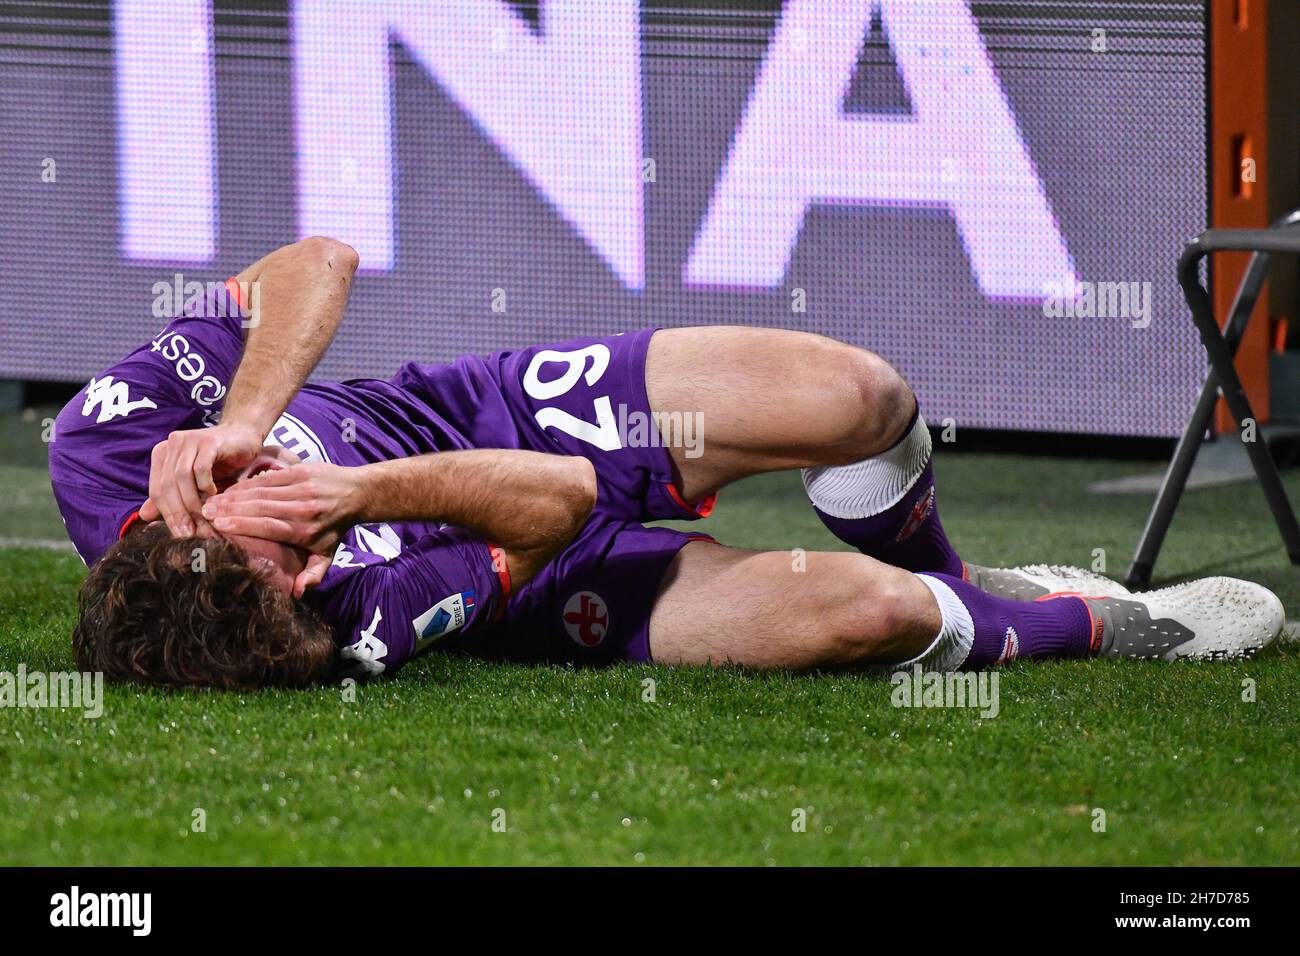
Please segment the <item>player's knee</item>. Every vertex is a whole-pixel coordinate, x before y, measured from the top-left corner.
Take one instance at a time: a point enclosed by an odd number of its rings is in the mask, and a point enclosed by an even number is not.
[[[844,384],[844,406],[852,412],[845,419],[844,451],[846,462],[856,461],[879,454],[895,443],[909,423],[915,407],[913,392],[899,373],[883,358],[867,350],[845,346],[839,356],[840,368],[836,377]]]
[[[878,454],[893,445],[901,436],[911,419],[915,406],[915,399],[911,389],[898,371],[880,356],[860,349],[864,370],[861,380],[860,397],[863,419],[860,437],[865,457]]]
[[[931,617],[924,595],[918,594],[913,576],[899,573],[876,578],[858,589],[836,619],[831,638],[831,656],[839,663],[886,664],[908,660],[924,652],[932,641],[938,629]]]

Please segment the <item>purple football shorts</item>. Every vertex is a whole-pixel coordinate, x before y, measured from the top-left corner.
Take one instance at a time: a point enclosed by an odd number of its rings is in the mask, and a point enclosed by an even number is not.
[[[649,618],[662,576],[675,555],[688,543],[712,538],[661,527],[643,527],[642,521],[703,518],[713,509],[713,498],[693,505],[683,500],[675,485],[671,457],[652,421],[645,381],[645,359],[654,328],[612,336],[579,338],[560,344],[461,358],[448,365],[406,365],[391,381],[421,399],[459,429],[476,448],[515,448],[586,457],[595,467],[599,495],[591,518],[575,540],[534,579],[511,596],[503,616],[489,631],[447,641],[447,646],[482,656],[513,661],[592,664],[650,660]]]
[[[625,522],[595,514],[574,542],[508,601],[503,617],[486,631],[448,639],[448,648],[491,659],[528,663],[546,663],[601,666],[621,662],[650,662],[649,624],[661,577],[682,547],[694,541],[714,542],[708,535]]]

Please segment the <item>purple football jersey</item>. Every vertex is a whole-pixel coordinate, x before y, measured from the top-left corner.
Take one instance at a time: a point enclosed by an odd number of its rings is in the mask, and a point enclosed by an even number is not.
[[[596,466],[599,493],[592,520],[546,571],[513,595],[504,571],[498,573],[490,546],[466,532],[433,521],[356,526],[344,534],[325,579],[306,598],[333,627],[345,663],[356,676],[389,672],[431,644],[514,659],[592,663],[649,659],[648,621],[659,579],[675,552],[698,536],[641,527],[642,520],[703,517],[713,502],[686,503],[675,488],[672,460],[655,427],[645,386],[644,363],[654,329],[462,358],[443,365],[406,364],[390,379],[306,384],[267,437],[302,459],[351,466],[433,452],[469,448],[513,448],[585,456]],[[239,308],[219,289],[187,315],[170,323],[158,337],[97,377],[59,413],[50,450],[51,481],[70,537],[88,564],[102,557],[146,498],[152,448],[172,431],[215,425],[243,351]]]
[[[403,545],[381,543],[385,534],[396,538],[415,524],[352,528],[335,553],[334,562],[321,585],[309,592],[306,599],[330,623],[341,646],[344,676],[371,677],[392,670],[440,640],[455,634],[471,634],[500,615],[505,599],[506,573],[494,571],[491,547],[463,530],[445,526]],[[373,550],[363,551],[358,545],[368,545]]]
[[[214,425],[218,420],[229,382],[242,356],[243,336],[237,306],[227,306],[224,293],[212,293],[203,307],[170,323],[152,342],[139,348],[95,378],[57,416],[50,451],[50,477],[70,537],[85,562],[97,561],[119,536],[123,524],[147,497],[151,449],[172,431]],[[273,427],[267,442],[281,445],[305,461],[321,461],[350,466],[470,446],[456,428],[404,391],[385,381],[359,380],[347,383],[307,383]],[[430,527],[422,524],[403,540],[418,540]]]
[[[223,291],[215,291],[200,307],[169,323],[156,338],[95,378],[57,415],[49,459],[51,483],[70,538],[85,562],[94,563],[110,548],[147,497],[152,447],[173,431],[215,425],[242,353],[243,336],[238,309]],[[357,526],[344,535],[327,576],[309,599],[327,618],[357,673],[374,674],[395,667],[439,637],[470,629],[482,619],[499,612],[503,588],[485,543],[434,521]],[[304,461],[320,461],[349,466],[470,446],[460,432],[430,407],[389,382],[373,380],[306,385],[271,430],[267,442],[283,446]]]

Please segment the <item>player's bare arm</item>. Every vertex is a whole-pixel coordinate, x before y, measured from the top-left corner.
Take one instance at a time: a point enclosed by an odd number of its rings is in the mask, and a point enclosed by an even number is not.
[[[202,497],[216,493],[216,479],[245,467],[258,455],[268,432],[316,366],[334,336],[346,307],[359,257],[350,246],[329,238],[313,237],[279,248],[248,267],[235,278],[241,289],[257,288],[256,307],[246,320],[247,335],[243,355],[229,388],[218,426],[174,432],[158,443],[152,454],[148,502],[140,515],[146,521],[161,517],[174,535],[212,532],[201,515]]]
[[[514,588],[522,587],[555,555],[570,543],[587,519],[596,500],[596,475],[591,463],[582,457],[550,455],[526,450],[468,450],[398,459],[351,468],[319,463],[265,471],[206,501],[202,511],[218,532],[281,541],[322,556],[331,552],[344,532],[353,525],[400,521],[440,521],[471,531],[497,547]],[[328,564],[314,562],[295,578],[295,597],[319,581]]]

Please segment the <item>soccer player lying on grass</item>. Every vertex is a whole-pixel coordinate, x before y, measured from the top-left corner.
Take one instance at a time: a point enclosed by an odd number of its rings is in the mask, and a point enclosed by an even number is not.
[[[1284,623],[1281,604],[1258,585],[1218,577],[1138,596],[1086,572],[1044,568],[996,571],[963,564],[943,533],[935,501],[930,439],[911,390],[884,360],[864,350],[801,332],[736,328],[646,330],[429,365],[408,363],[390,379],[304,384],[340,324],[357,261],[349,246],[317,237],[274,251],[93,381],[59,414],[49,458],[53,487],[70,536],[91,569],[82,590],[74,642],[79,664],[115,680],[238,688],[309,685],[343,673],[388,673],[430,645],[501,659],[596,664],[629,661],[792,668],[920,664],[931,669],[977,668],[1021,657],[1214,657],[1247,654],[1274,639]],[[756,554],[642,521],[707,515],[720,488],[749,474],[797,467],[826,527],[857,552]],[[708,430],[704,448],[621,432],[619,424],[671,413],[694,417]],[[252,287],[262,302],[249,322],[226,299]]]

